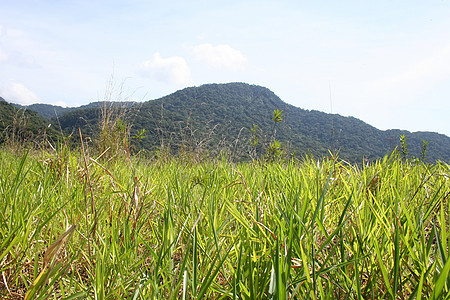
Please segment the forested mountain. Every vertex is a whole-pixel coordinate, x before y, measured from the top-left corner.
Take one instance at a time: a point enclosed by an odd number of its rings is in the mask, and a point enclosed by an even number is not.
[[[381,131],[353,117],[344,117],[339,115],[301,109],[284,102],[267,88],[243,83],[230,83],[228,84],[209,84],[198,87],[185,88],[170,95],[129,107],[123,117],[132,127],[132,137],[145,130],[145,138],[133,140],[135,147],[153,150],[165,146],[175,150],[180,149],[189,150],[201,148],[214,154],[226,149],[232,152],[236,157],[245,157],[251,154],[262,154],[274,137],[281,142],[285,150],[300,155],[311,153],[318,156],[327,156],[329,150],[339,153],[340,158],[359,163],[363,158],[374,159],[391,152],[399,142],[400,136],[405,135],[409,146],[410,154],[419,157],[423,140],[428,141],[428,159],[431,161],[442,160],[450,163],[450,138],[441,134],[429,132],[412,132],[396,130]],[[70,111],[59,118],[62,127],[67,133],[80,126],[85,134],[95,134],[101,110],[97,107]],[[275,109],[283,111],[282,121],[276,124],[271,118]],[[258,144],[252,146],[251,142],[256,140]]]
[[[88,104],[77,107],[63,107],[55,105],[45,104],[34,104],[25,106],[18,104],[11,104],[18,108],[31,110],[35,112],[39,115],[45,118],[51,119],[52,118],[56,118],[60,117],[69,112],[81,109],[96,108],[104,106],[106,102],[100,101],[92,102]],[[136,104],[136,102],[107,102],[106,105],[123,106],[130,107]]]
[[[54,117],[58,117],[63,115],[66,113],[77,109],[78,108],[64,107],[47,104],[34,104],[26,106],[21,105],[12,103],[12,105],[18,108],[22,109],[26,109],[35,112],[40,116],[45,118],[50,119]]]
[[[0,145],[7,140],[23,143],[24,142],[38,142],[44,136],[57,139],[58,132],[51,126],[49,126],[50,120],[44,118],[36,114],[36,112],[28,110],[20,109],[8,103],[2,98],[0,96]]]

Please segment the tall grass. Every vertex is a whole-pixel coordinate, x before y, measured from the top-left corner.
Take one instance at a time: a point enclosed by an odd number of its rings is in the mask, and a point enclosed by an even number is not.
[[[399,160],[394,155],[369,165],[355,166],[336,159],[317,161],[309,157],[300,162],[260,164],[245,163],[234,165],[225,160],[196,164],[174,159],[161,163],[144,160],[134,157],[107,161],[68,151],[60,152],[16,155],[3,150],[0,155],[0,296],[6,298],[171,299],[271,299],[302,298],[323,299],[446,298],[450,292],[449,221],[450,170],[447,164],[428,165]]]

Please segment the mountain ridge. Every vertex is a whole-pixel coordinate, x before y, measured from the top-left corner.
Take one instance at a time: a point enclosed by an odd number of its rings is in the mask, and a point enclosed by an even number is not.
[[[52,138],[56,137],[57,131],[49,124],[49,120],[41,117],[35,111],[19,109],[9,103],[0,96],[0,144],[8,141],[10,144],[17,143],[23,144],[26,143],[34,143],[38,141],[42,141],[43,137]]]
[[[14,106],[20,109],[27,109],[35,112],[39,115],[47,119],[56,118],[65,114],[72,111],[82,109],[102,107],[105,101],[95,101],[87,104],[76,107],[66,107],[55,105],[42,103],[38,103],[29,105],[22,105],[14,103],[10,103]],[[133,101],[113,101],[114,105],[122,105],[129,106],[137,104],[137,102]]]
[[[162,142],[170,143],[173,148],[185,146],[182,141],[189,137],[194,144],[206,139],[203,143],[210,149],[214,147],[229,146],[238,140],[242,142],[251,138],[251,129],[254,124],[258,125],[261,144],[257,150],[262,153],[263,147],[269,144],[273,128],[272,114],[275,109],[283,110],[283,121],[276,126],[275,137],[300,155],[308,153],[323,156],[328,154],[328,150],[340,152],[341,157],[353,161],[361,161],[363,156],[372,159],[381,157],[390,152],[398,145],[400,135],[405,135],[412,155],[419,157],[423,139],[429,141],[428,159],[435,161],[439,160],[450,161],[450,138],[443,134],[432,132],[412,132],[396,129],[382,131],[352,116],[344,116],[299,108],[285,102],[269,89],[261,86],[237,82],[221,84],[214,83],[185,88],[163,97],[132,105],[129,115],[132,119],[132,135],[145,128],[146,138],[136,143],[137,147],[150,150],[159,148]],[[59,117],[63,130],[69,131],[79,126],[87,130],[87,126],[95,126],[98,118],[99,108],[87,108],[83,110],[76,109]]]

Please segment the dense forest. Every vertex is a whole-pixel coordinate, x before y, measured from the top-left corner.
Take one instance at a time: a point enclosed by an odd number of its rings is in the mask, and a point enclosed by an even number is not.
[[[450,162],[450,138],[441,134],[429,132],[410,132],[402,130],[391,130],[383,131],[355,118],[298,108],[284,102],[267,88],[243,83],[231,83],[227,84],[209,84],[198,87],[186,88],[159,99],[138,103],[119,104],[98,102],[83,107],[67,109],[46,105],[32,105],[26,110],[34,110],[43,117],[52,118],[51,123],[60,125],[61,132],[68,134],[77,131],[79,127],[84,134],[95,138],[103,115],[108,109],[121,118],[119,126],[128,127],[134,150],[158,151],[163,147],[172,151],[202,151],[210,155],[216,155],[225,150],[238,160],[262,156],[273,141],[278,141],[283,154],[299,156],[310,154],[320,157],[329,155],[329,152],[339,153],[339,157],[352,162],[360,162],[364,159],[372,160],[383,156],[399,145],[401,136],[405,136],[410,156],[419,157],[423,151],[423,141],[427,142],[427,156],[429,161],[443,160]],[[276,109],[281,112],[279,121],[275,123],[273,114]]]

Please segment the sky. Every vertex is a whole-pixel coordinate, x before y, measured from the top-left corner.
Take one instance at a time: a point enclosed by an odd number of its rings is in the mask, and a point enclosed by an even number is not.
[[[380,129],[402,129],[410,131],[432,131],[450,135],[450,0],[408,1],[397,0],[361,1],[306,1],[230,0],[226,1],[130,0],[0,0],[0,96],[11,102],[22,104],[45,103],[63,106],[79,106],[93,101],[112,100],[146,101],[156,99],[187,87],[211,83],[244,82],[269,88],[284,101],[297,107],[355,117]]]

